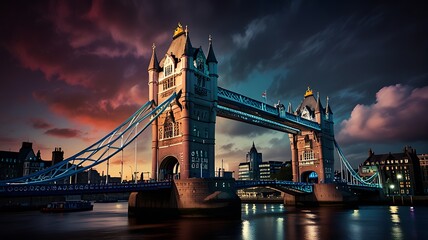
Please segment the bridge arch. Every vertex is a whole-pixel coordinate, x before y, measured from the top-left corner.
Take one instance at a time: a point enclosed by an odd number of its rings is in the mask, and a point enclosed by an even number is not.
[[[314,171],[306,171],[301,174],[301,182],[312,183],[317,183],[319,182],[319,178],[318,174]]]
[[[180,166],[179,162],[177,158],[173,156],[166,156],[161,162],[159,168],[159,172],[158,176],[160,181],[165,180],[179,179],[180,177]]]

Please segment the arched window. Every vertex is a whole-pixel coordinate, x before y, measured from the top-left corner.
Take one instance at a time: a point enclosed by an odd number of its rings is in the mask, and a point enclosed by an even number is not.
[[[164,138],[171,138],[173,135],[173,126],[172,122],[168,122],[164,124],[164,130],[165,128],[164,134]]]
[[[170,58],[170,57],[167,56],[165,60],[164,67],[164,77],[166,77],[170,75],[174,72],[173,66],[173,62]]]

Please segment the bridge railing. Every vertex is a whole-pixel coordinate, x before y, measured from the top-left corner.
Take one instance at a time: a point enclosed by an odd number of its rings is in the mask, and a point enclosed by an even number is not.
[[[172,185],[170,181],[166,181],[162,182],[150,182],[128,183],[91,184],[48,184],[26,185],[18,185],[0,186],[0,196],[38,196],[61,195],[87,194],[106,193],[130,192],[132,191],[155,190],[159,189],[170,188]]]
[[[251,187],[262,186],[281,187],[293,190],[293,191],[303,193],[312,193],[313,191],[313,184],[309,183],[280,180],[235,180],[235,185],[237,189],[247,188]]]
[[[308,120],[287,112],[286,112],[284,108],[278,108],[256,100],[234,92],[220,87],[218,87],[218,96],[219,100],[222,98],[226,100],[240,104],[271,115],[297,124],[302,125],[314,130],[321,130],[319,124],[313,121]],[[221,104],[221,101],[218,102]]]

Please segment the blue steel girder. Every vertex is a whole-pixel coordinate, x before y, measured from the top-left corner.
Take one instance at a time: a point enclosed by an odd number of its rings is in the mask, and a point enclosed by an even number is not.
[[[0,186],[5,185],[36,184],[40,184],[57,181],[74,175],[89,169],[99,164],[108,160],[117,153],[121,151],[138,137],[163,111],[170,106],[177,96],[175,92],[156,107],[152,101],[148,102],[139,109],[124,122],[111,132],[97,142],[87,148],[72,156],[48,168],[23,177],[0,181]],[[144,126],[138,127],[140,123]]]
[[[218,87],[218,109],[220,109],[217,115],[223,117],[246,122],[258,125],[257,122],[248,121],[245,118],[236,116],[237,114],[244,115],[240,113],[248,114],[256,117],[278,123],[278,124],[282,125],[278,130],[276,125],[274,129],[289,133],[293,133],[297,130],[298,132],[302,130],[310,130],[321,131],[321,127],[318,123],[300,117],[290,113],[286,112],[285,108],[278,108],[234,92],[220,87]],[[273,124],[269,123],[268,125],[260,125],[268,127]],[[239,113],[235,112],[239,110]]]
[[[267,119],[254,115],[237,110],[222,106],[223,105],[218,105],[217,108],[217,115],[223,117],[243,122],[249,123],[255,125],[272,129],[284,132],[295,134],[299,133],[299,129],[293,128],[284,124],[283,124]]]
[[[282,188],[290,190],[293,192],[302,194],[305,193],[312,193],[313,191],[313,184],[307,183],[297,182],[278,180],[237,180],[236,179],[235,184],[236,189],[240,189],[254,187],[270,187],[278,189]]]

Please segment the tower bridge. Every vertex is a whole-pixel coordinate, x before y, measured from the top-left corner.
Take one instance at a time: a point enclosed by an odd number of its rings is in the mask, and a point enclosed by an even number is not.
[[[272,106],[218,86],[219,76],[217,70],[217,63],[211,37],[209,39],[208,55],[204,54],[202,48],[193,48],[188,30],[179,25],[175,30],[170,46],[159,62],[154,44],[148,69],[149,101],[128,119],[104,138],[73,156],[49,168],[25,177],[0,182],[0,186],[43,184],[60,180],[91,168],[105,161],[125,148],[149,127],[151,130],[152,174],[151,178],[160,181],[173,181],[172,190],[168,192],[150,189],[144,192],[136,191],[130,197],[130,210],[137,212],[151,212],[153,208],[204,209],[234,209],[233,212],[240,211],[240,201],[236,194],[236,187],[249,186],[256,183],[235,182],[232,178],[220,180],[214,177],[215,169],[215,129],[217,117],[222,117],[283,132],[289,136],[292,156],[293,183],[282,183],[282,186],[297,192],[302,183],[311,183],[304,188],[312,192],[337,191],[337,187],[331,185],[335,190],[323,190],[315,184],[334,184],[334,150],[339,148],[334,139],[333,114],[328,99],[324,108],[318,94],[315,98],[312,90],[308,88],[301,103],[294,111],[290,104],[287,109],[281,104]],[[279,186],[277,182],[259,184]],[[163,198],[163,207],[155,203]],[[360,179],[361,184],[370,184]]]

